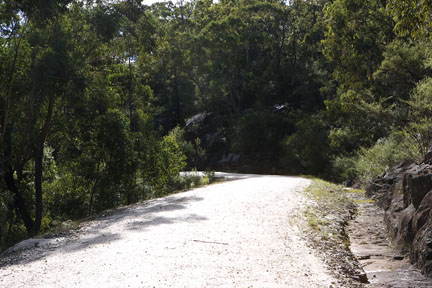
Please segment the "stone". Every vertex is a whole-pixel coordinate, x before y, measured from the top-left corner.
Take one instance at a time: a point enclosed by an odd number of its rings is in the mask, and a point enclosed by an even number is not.
[[[426,195],[432,188],[432,174],[427,174],[419,173],[414,175],[410,174],[406,174],[403,181],[404,181],[403,187],[404,197],[403,202],[404,200],[405,205],[413,204],[415,208],[418,208],[421,202]]]
[[[211,140],[214,142],[215,140],[210,138],[214,138],[215,133],[223,127],[222,120],[217,114],[213,113],[201,113],[195,115],[187,120],[186,121],[184,129],[185,133],[185,140],[193,142],[197,139],[200,139],[202,145],[206,147],[209,145],[208,141]]]
[[[432,149],[430,150],[429,150],[423,158],[423,162],[422,163],[428,164],[432,164]]]
[[[369,284],[368,278],[366,273],[362,271],[358,271],[358,273],[353,276],[353,278],[361,283],[367,284],[368,282]]]
[[[432,277],[432,222],[430,218],[429,220],[417,233],[412,245],[410,253],[410,261],[421,269],[422,273],[428,276],[428,277]]]
[[[193,161],[193,165],[200,169],[207,167],[211,167],[216,164],[228,149],[227,142],[224,133],[223,120],[221,116],[216,113],[200,113],[193,116],[187,120],[183,129],[184,130],[185,140],[193,143],[197,143],[197,138],[199,141],[200,147],[205,151],[206,157],[203,158],[199,155],[195,155]]]
[[[432,278],[432,150],[430,150],[421,163],[400,163],[375,179],[367,186],[366,195],[376,198],[378,205],[384,209],[384,222],[395,247],[400,249],[401,254],[409,252],[410,261],[421,269],[422,272]]]
[[[399,230],[400,230],[398,239],[397,239],[399,243],[408,244],[412,241],[415,235],[414,231],[413,230],[413,221],[416,210],[414,206],[410,205],[405,209],[401,212],[400,219]]]

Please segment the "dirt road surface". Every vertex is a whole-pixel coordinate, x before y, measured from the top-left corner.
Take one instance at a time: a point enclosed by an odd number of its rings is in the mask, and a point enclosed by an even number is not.
[[[259,288],[274,287],[336,287],[336,282],[324,265],[302,238],[298,223],[303,208],[307,202],[301,191],[309,184],[309,180],[293,177],[245,175],[237,175],[238,180],[220,183],[167,197],[133,205],[101,218],[84,224],[77,232],[62,238],[35,240],[28,240],[13,248],[26,257],[14,265],[3,259],[0,263],[0,287],[212,287],[255,287]],[[21,251],[29,246],[34,248]]]

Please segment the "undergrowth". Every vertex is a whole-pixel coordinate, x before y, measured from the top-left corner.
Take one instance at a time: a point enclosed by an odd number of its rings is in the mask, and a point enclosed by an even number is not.
[[[314,200],[314,204],[306,209],[304,213],[307,220],[309,229],[318,235],[323,240],[331,240],[339,243],[343,243],[345,246],[349,245],[347,237],[345,233],[341,233],[340,227],[336,226],[343,224],[350,218],[355,211],[355,206],[352,200],[347,195],[347,191],[341,186],[317,179],[315,179],[311,185],[306,189],[306,193]]]

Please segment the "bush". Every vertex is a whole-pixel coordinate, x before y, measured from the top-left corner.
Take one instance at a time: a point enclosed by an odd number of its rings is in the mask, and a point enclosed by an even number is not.
[[[332,169],[332,175],[335,181],[340,182],[344,181],[345,180],[352,180],[357,178],[358,174],[357,170],[356,169],[356,164],[358,160],[358,155],[354,155],[356,156],[337,156],[331,161]]]
[[[280,154],[282,150],[281,142],[293,129],[291,122],[286,115],[269,111],[255,111],[247,113],[238,121],[234,130],[234,138],[232,142],[233,150],[245,156],[252,157],[256,159],[270,158],[277,158]]]
[[[88,215],[90,194],[89,192],[91,189],[90,184],[81,177],[78,177],[70,173],[65,173],[59,176],[51,183],[46,183],[44,187],[45,191],[44,204],[45,209],[49,212],[54,219],[64,220],[67,219],[77,219],[82,218]]]
[[[431,148],[432,142],[432,78],[429,77],[424,80],[419,82],[411,94],[407,103],[409,106],[408,124],[402,128],[402,133],[410,136],[414,143],[423,155]]]
[[[173,189],[177,191],[185,191],[192,188],[208,185],[210,183],[210,179],[209,176],[189,175],[185,175],[187,176],[176,177],[174,180]]]
[[[194,165],[198,162],[197,159],[202,160],[206,160],[206,152],[201,146],[200,139],[198,138],[195,139],[194,143],[185,140],[184,131],[178,126],[169,132],[169,135],[172,135],[177,143],[182,153],[186,156],[186,160],[187,164],[186,169],[190,169],[195,168]]]
[[[420,158],[421,154],[417,147],[409,136],[400,132],[394,132],[387,138],[383,138],[377,141],[375,145],[369,148],[361,148],[359,152],[354,156],[350,157],[338,157],[332,162],[335,174],[340,173],[341,179],[357,179],[358,182],[363,185],[382,174],[390,168],[400,162],[416,160]]]
[[[328,141],[328,128],[321,114],[317,114],[309,117],[302,117],[302,119],[296,123],[297,132],[287,137],[283,142],[284,155],[280,162],[284,169],[294,173],[308,173],[316,175],[326,173],[329,166],[329,159],[328,154],[329,150]]]
[[[155,189],[155,196],[160,196],[171,192],[175,190],[174,183],[178,180],[179,176],[179,172],[183,170],[186,166],[186,157],[183,153],[178,142],[176,141],[176,137],[172,134],[167,135],[163,137],[163,138],[159,145],[159,149],[158,154],[153,156],[156,158],[156,167],[153,167],[157,172],[153,181]]]

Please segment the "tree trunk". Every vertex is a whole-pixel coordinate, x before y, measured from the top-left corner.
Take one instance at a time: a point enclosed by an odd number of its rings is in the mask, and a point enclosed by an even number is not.
[[[3,177],[6,185],[8,189],[13,195],[13,199],[14,207],[18,215],[20,215],[23,221],[26,228],[27,232],[30,237],[34,235],[33,233],[34,229],[34,222],[27,208],[24,200],[16,184],[14,177],[14,171],[12,167],[12,161],[11,152],[12,154],[11,145],[11,131],[10,127],[5,130],[4,138],[5,142],[4,149],[4,159],[2,164],[4,168],[4,173]]]
[[[14,205],[16,211],[21,217],[24,223],[27,232],[30,237],[34,236],[34,226],[35,224],[27,208],[24,200],[19,190],[16,185],[12,170],[10,170],[5,173],[5,175],[4,179],[9,190],[13,193],[13,197]]]
[[[35,174],[35,189],[36,211],[35,220],[34,233],[37,234],[40,229],[43,211],[43,205],[42,192],[43,194],[42,185],[43,163],[43,146],[45,141],[41,140],[36,149],[35,156],[35,166],[34,170]]]
[[[35,218],[34,233],[37,234],[40,230],[41,223],[43,212],[43,191],[42,186],[43,166],[44,146],[50,127],[54,106],[54,95],[49,97],[49,102],[47,114],[44,126],[41,133],[36,149],[35,154],[35,166],[34,170],[35,174],[35,187],[36,213]]]

